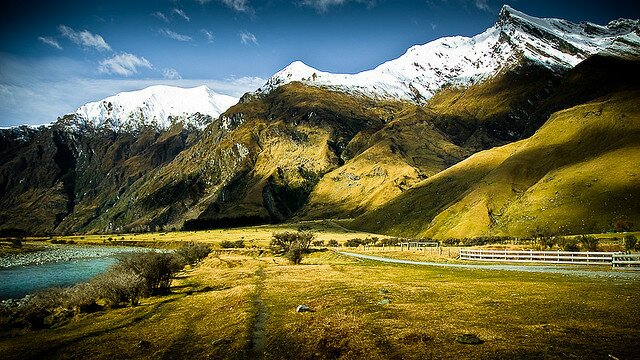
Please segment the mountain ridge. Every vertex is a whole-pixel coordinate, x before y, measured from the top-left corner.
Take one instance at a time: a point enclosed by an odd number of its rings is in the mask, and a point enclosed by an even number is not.
[[[422,104],[444,86],[467,86],[495,75],[504,69],[516,65],[524,57],[549,68],[564,71],[571,68],[589,56],[606,49],[618,55],[636,56],[640,55],[640,37],[635,33],[640,29],[639,20],[620,19],[611,22],[605,26],[585,22],[577,24],[561,19],[532,17],[505,5],[500,12],[496,23],[482,33],[472,37],[455,36],[441,38],[425,44],[412,46],[402,56],[384,63],[373,69],[354,74],[336,74],[320,71],[299,61],[295,61],[271,77],[257,93],[264,94],[288,82],[299,81],[311,86],[319,86],[354,94],[386,99],[395,98]]]

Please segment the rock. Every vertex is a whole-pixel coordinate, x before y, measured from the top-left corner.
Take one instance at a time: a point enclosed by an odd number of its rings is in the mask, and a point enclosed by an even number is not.
[[[296,312],[300,313],[305,312],[310,312],[311,310],[307,305],[301,304],[296,307]]]
[[[144,350],[149,348],[151,345],[150,341],[142,340],[137,343],[137,347]]]
[[[385,294],[389,293],[389,290],[385,288],[382,288],[379,290],[380,294]]]
[[[480,339],[477,335],[473,334],[466,334],[456,337],[456,342],[464,344],[476,345],[484,343],[484,341]]]
[[[214,346],[218,346],[225,345],[231,342],[229,339],[219,338],[221,339],[219,339],[212,341],[211,345]]]
[[[390,300],[385,298],[385,299],[380,300],[378,303],[380,305],[386,305],[390,303]]]

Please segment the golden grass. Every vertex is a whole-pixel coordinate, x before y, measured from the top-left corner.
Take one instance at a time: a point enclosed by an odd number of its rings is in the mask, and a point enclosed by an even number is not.
[[[640,156],[640,127],[637,103],[638,92],[623,92],[618,94],[556,113],[531,138],[475,154],[466,160],[424,181],[390,203],[359,218],[353,224],[354,228],[403,236],[422,236],[442,239],[494,235],[527,236],[538,226],[562,234],[605,232],[612,228],[617,220],[626,219],[638,224],[640,220],[637,203],[640,199],[640,184],[636,170]]]
[[[296,359],[333,358],[348,359],[431,358],[454,359],[466,358],[483,359],[508,358],[534,359],[551,358],[605,358],[610,354],[618,358],[632,358],[640,343],[640,310],[635,304],[640,293],[640,283],[634,280],[616,280],[555,275],[395,265],[354,259],[327,252],[316,252],[306,257],[300,266],[291,265],[281,258],[247,256],[238,254],[212,255],[197,267],[182,274],[174,284],[171,295],[146,299],[140,306],[84,315],[58,328],[0,335],[0,357],[7,359],[57,358],[210,358],[223,359],[248,358],[252,345],[258,312],[263,312],[265,353],[266,359]],[[486,343],[475,346],[458,344],[454,338],[465,333],[475,333]],[[313,312],[295,313],[298,304],[307,304]],[[141,341],[149,341],[148,348],[139,345]],[[255,306],[258,299],[264,307]]]
[[[72,241],[81,245],[97,244],[118,245],[133,245],[168,248],[177,248],[185,242],[195,242],[211,244],[218,247],[222,241],[234,241],[243,240],[246,247],[267,248],[272,239],[272,235],[277,232],[296,231],[301,227],[307,228],[314,232],[315,240],[320,240],[326,243],[330,240],[335,240],[342,244],[350,239],[362,239],[370,237],[384,238],[388,236],[347,229],[341,225],[349,221],[317,220],[319,221],[305,221],[290,223],[211,230],[193,231],[155,232],[135,234],[119,234],[99,235],[95,234],[63,236],[29,238],[25,240],[35,244],[52,240]]]

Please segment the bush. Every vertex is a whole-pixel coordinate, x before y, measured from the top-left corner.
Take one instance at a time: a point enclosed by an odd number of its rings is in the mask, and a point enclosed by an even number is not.
[[[226,249],[233,248],[243,248],[245,247],[244,242],[244,240],[231,241],[225,240],[220,243],[221,247]]]
[[[579,240],[582,245],[586,251],[597,251],[598,246],[600,241],[596,238],[592,236],[582,235]]]
[[[114,306],[123,302],[127,302],[134,306],[138,304],[140,298],[147,294],[147,286],[144,278],[130,270],[123,271],[110,271],[94,279],[91,283],[94,287],[98,296],[106,301],[109,306]]]
[[[447,246],[456,246],[458,245],[460,241],[458,239],[452,238],[446,238],[442,243]]]
[[[401,243],[401,239],[397,238],[383,238],[376,244],[379,246],[396,246]]]
[[[638,240],[636,236],[631,234],[627,235],[623,238],[623,244],[626,251],[630,251],[636,249],[638,246]]]
[[[313,245],[317,247],[321,247],[324,246],[324,241],[322,240],[316,240],[312,242]]]
[[[144,281],[147,294],[151,295],[168,291],[173,275],[183,267],[177,256],[173,254],[152,252],[132,254],[120,258],[116,268],[123,272],[130,271],[141,277]]]
[[[340,246],[337,240],[333,239],[332,239],[327,242],[327,246],[332,247],[338,247]]]
[[[357,247],[361,245],[367,245],[368,243],[368,241],[364,239],[354,238],[355,239],[350,239],[345,242],[344,245],[346,247]]]
[[[22,243],[21,239],[17,238],[15,238],[11,240],[12,247],[17,248],[21,248],[23,244]]]
[[[579,241],[577,239],[573,238],[566,238],[559,241],[558,242],[558,246],[562,247],[563,250],[566,251],[574,252],[579,251],[578,245]]]
[[[297,232],[291,232],[273,233],[270,245],[273,252],[279,254],[284,254],[288,252],[294,245],[299,248],[306,252],[307,252],[315,236],[313,233],[306,231],[299,231]]]
[[[302,262],[305,251],[303,249],[296,246],[292,246],[286,254],[285,257],[294,264],[298,265]]]
[[[181,260],[182,265],[194,264],[200,261],[208,256],[211,251],[211,246],[204,244],[197,244],[193,242],[188,242],[175,251],[175,253]]]

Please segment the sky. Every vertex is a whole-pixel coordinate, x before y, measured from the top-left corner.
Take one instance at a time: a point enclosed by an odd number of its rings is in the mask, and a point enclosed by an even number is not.
[[[537,17],[557,17],[576,22],[587,21],[603,24],[618,18],[640,19],[640,2],[624,0],[591,1],[569,2],[554,0],[527,1],[459,0],[175,0],[46,1],[3,1],[0,7],[0,127],[49,123],[87,103],[124,91],[131,91],[158,84],[186,87],[206,85],[217,92],[238,97],[261,86],[269,77],[297,59],[320,70],[338,73],[355,73],[373,68],[386,61],[399,57],[412,45],[423,44],[441,37],[454,35],[473,36],[493,25],[503,4]]]

